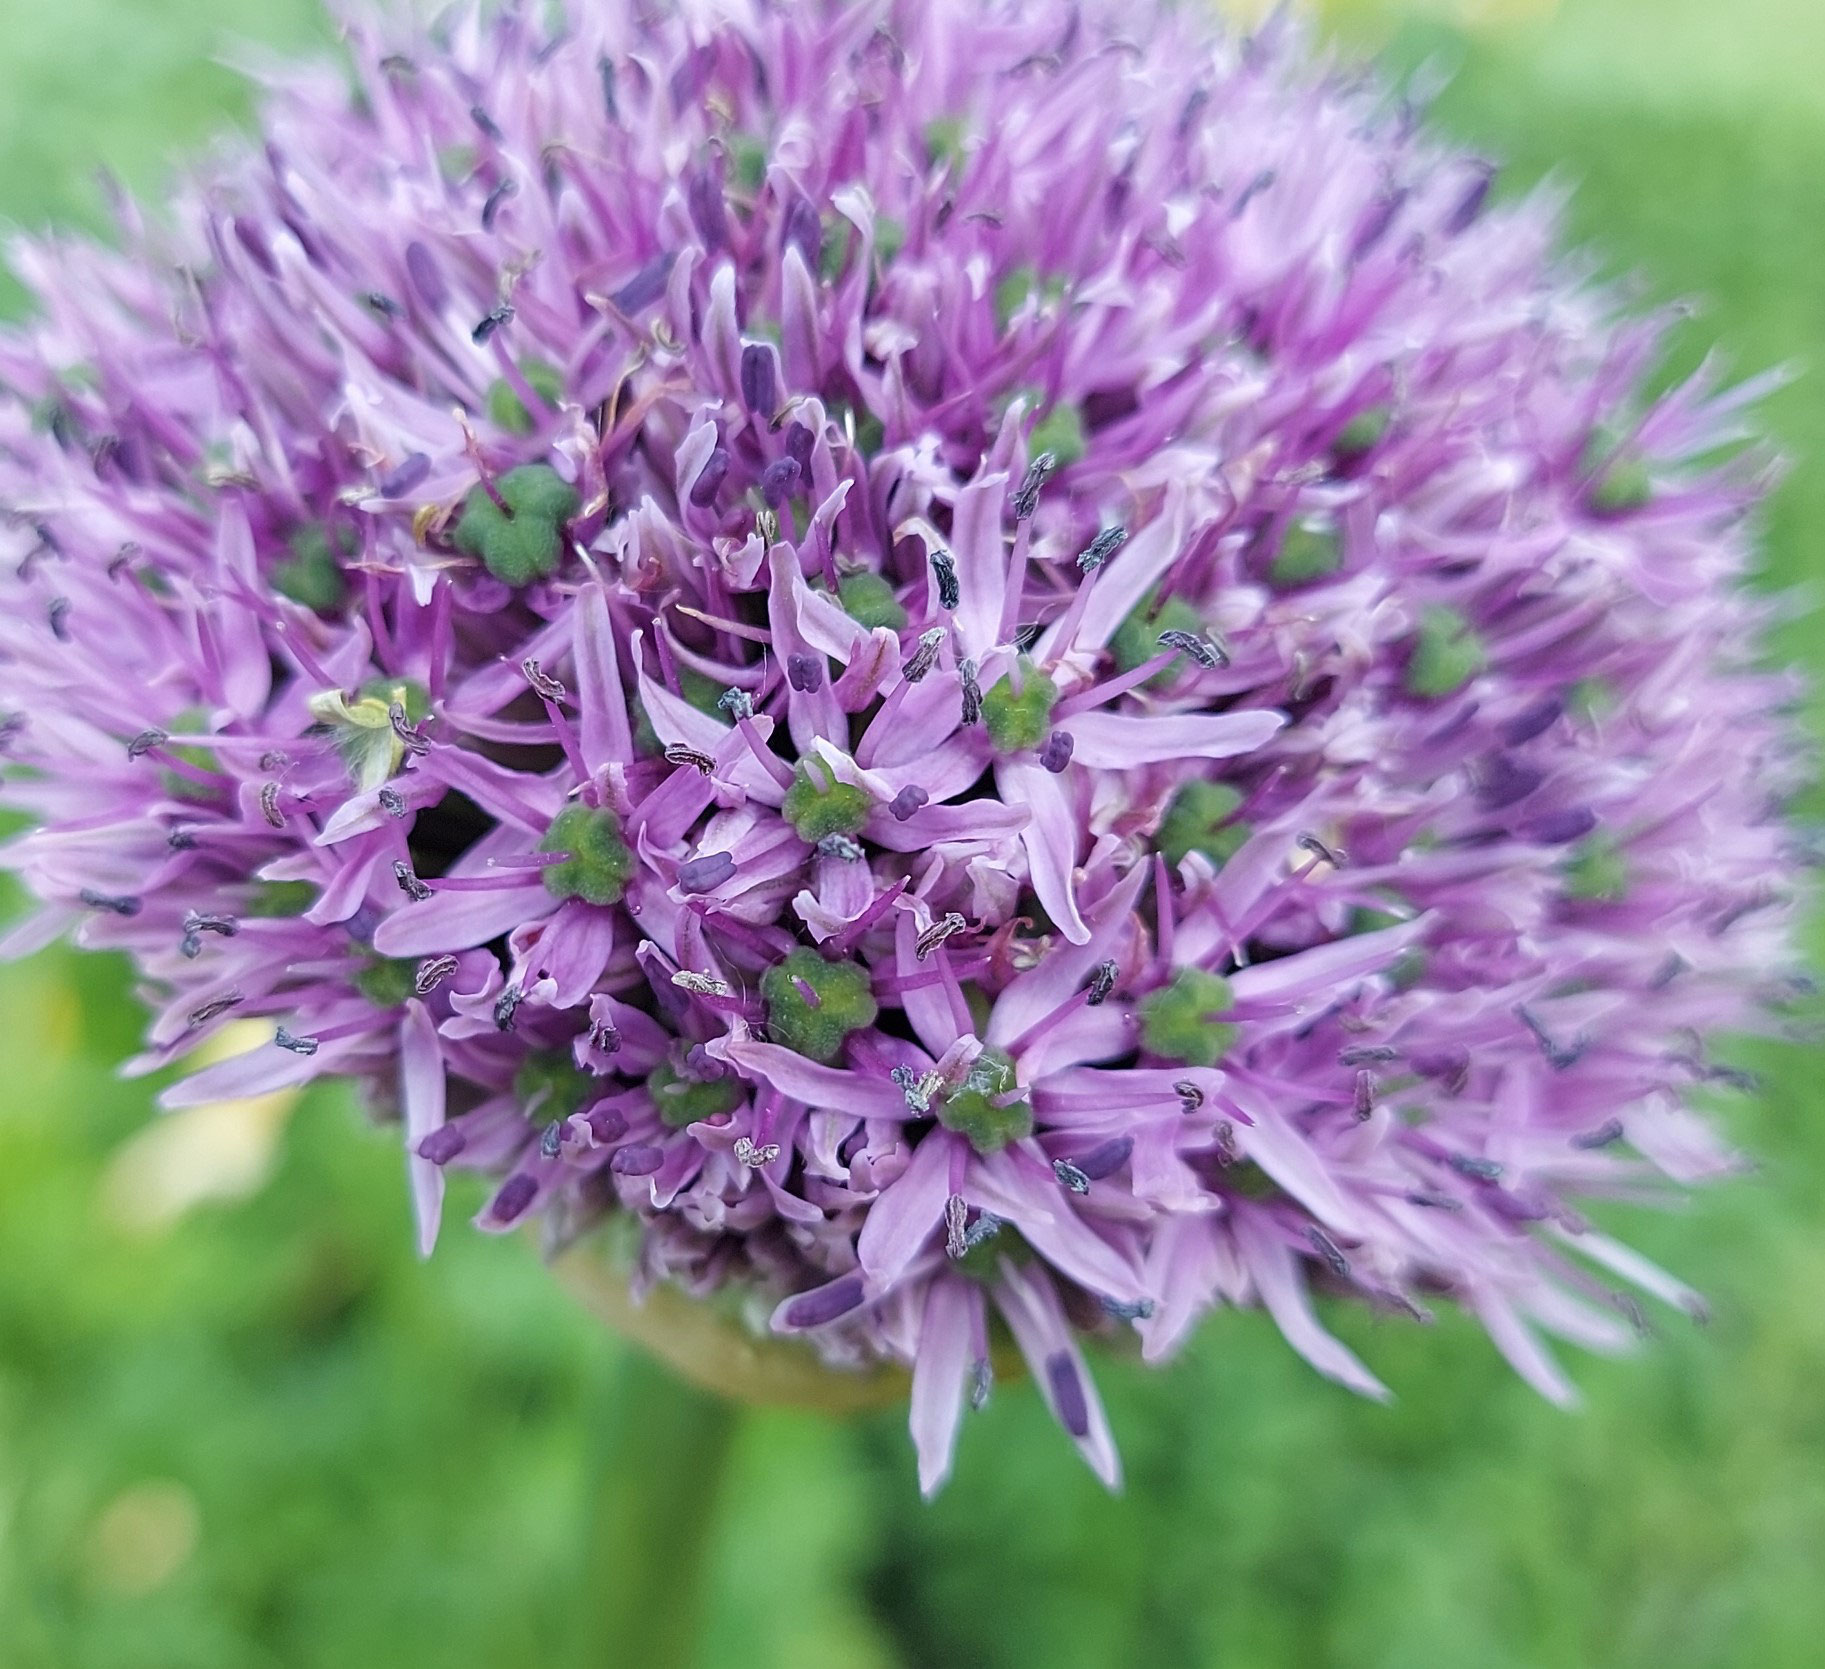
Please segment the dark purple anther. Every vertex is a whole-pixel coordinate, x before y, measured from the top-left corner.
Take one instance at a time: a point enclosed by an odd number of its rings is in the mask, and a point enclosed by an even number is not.
[[[472,342],[477,346],[481,346],[491,339],[498,330],[515,317],[515,309],[507,302],[499,302],[489,310],[471,331]]]
[[[1474,164],[1477,176],[1444,222],[1444,233],[1453,236],[1462,233],[1475,221],[1482,209],[1492,186],[1496,171],[1495,166],[1487,161]]]
[[[797,491],[802,473],[798,462],[790,457],[782,457],[767,465],[760,476],[760,486],[764,502],[776,511]]]
[[[692,176],[687,189],[687,196],[690,216],[707,250],[713,253],[728,244],[728,227],[725,198],[720,182],[708,171],[700,171]]]
[[[84,888],[79,893],[79,900],[89,908],[115,914],[125,918],[136,916],[143,905],[139,897],[103,894],[94,889]]]
[[[58,596],[51,599],[47,611],[48,623],[54,638],[60,642],[69,642],[69,629],[68,622],[72,604],[70,598]]]
[[[730,463],[730,453],[719,445],[710,452],[689,494],[691,504],[698,508],[707,508],[712,505],[727,475]]]
[[[808,266],[815,271],[819,260],[823,232],[820,218],[816,209],[807,197],[800,195],[794,198],[784,217],[782,232],[782,255],[786,247],[797,247]]]
[[[408,863],[403,860],[397,860],[393,863],[392,868],[397,884],[412,902],[422,902],[432,897],[432,890],[417,877]]]
[[[1057,457],[1048,451],[1039,453],[1031,462],[1013,498],[1013,510],[1016,521],[1029,520],[1036,511],[1040,493],[1057,467]]]
[[[1072,1161],[1079,1174],[1092,1182],[1106,1178],[1127,1162],[1133,1147],[1133,1139],[1128,1137],[1110,1138]]]
[[[404,497],[420,485],[431,473],[432,461],[428,455],[415,452],[410,454],[398,465],[381,478],[377,486],[380,496],[391,498]]]
[[[1119,972],[1117,963],[1112,959],[1104,959],[1093,971],[1086,993],[1087,1006],[1101,1006],[1113,991]]]
[[[786,670],[788,682],[794,690],[807,694],[814,693],[822,687],[825,681],[825,664],[822,658],[809,654],[793,652],[787,656]]]
[[[470,107],[471,119],[486,138],[497,143],[501,142],[504,137],[501,130],[483,106],[476,104]]]
[[[633,315],[651,305],[664,294],[676,256],[666,253],[655,258],[642,267],[619,289],[609,296],[610,304],[623,314]]]
[[[1060,774],[1070,765],[1074,750],[1074,740],[1070,732],[1055,730],[1049,736],[1040,754],[1040,762],[1049,773]]]
[[[517,1173],[506,1180],[497,1192],[489,1208],[489,1214],[495,1222],[504,1225],[513,1223],[526,1211],[537,1194],[538,1184],[534,1177],[525,1173]]]
[[[977,666],[974,660],[966,658],[959,663],[959,673],[961,688],[961,723],[966,726],[980,722],[982,715],[982,691],[979,683]]]
[[[743,346],[740,364],[740,384],[743,401],[749,411],[760,417],[770,418],[776,409],[777,397],[773,350],[766,344],[750,343]]]
[[[278,1026],[275,1031],[274,1044],[281,1049],[305,1057],[314,1056],[318,1051],[320,1044],[317,1038],[292,1034],[282,1026]]]
[[[585,1116],[593,1139],[600,1145],[607,1146],[619,1140],[626,1133],[628,1126],[625,1116],[614,1110],[601,1105],[590,1110]]]
[[[796,460],[808,477],[811,469],[811,459],[816,437],[807,425],[794,421],[785,431],[785,454]]]
[[[1074,1360],[1067,1351],[1057,1351],[1046,1360],[1046,1373],[1053,1403],[1059,1421],[1073,1437],[1081,1439],[1089,1435],[1089,1413],[1082,1380]]]
[[[620,1149],[611,1157],[610,1168],[615,1174],[627,1176],[648,1176],[659,1170],[664,1160],[663,1148],[653,1144],[633,1144]]]
[[[1361,1068],[1356,1073],[1353,1096],[1353,1115],[1360,1121],[1366,1121],[1372,1116],[1374,1109],[1374,1077],[1367,1068]]]
[[[940,550],[932,553],[930,560],[934,575],[940,608],[953,612],[959,605],[961,598],[960,584],[954,561],[949,552]]]
[[[861,1276],[851,1275],[793,1299],[784,1310],[783,1320],[787,1326],[797,1328],[815,1328],[826,1324],[859,1307],[865,1298]]]
[[[1334,1274],[1341,1279],[1349,1276],[1350,1266],[1344,1254],[1334,1241],[1318,1226],[1310,1225],[1306,1232],[1308,1241]]]
[[[427,1134],[419,1143],[417,1149],[418,1156],[433,1164],[441,1166],[449,1162],[462,1152],[466,1144],[466,1138],[462,1128],[454,1124],[444,1124]]]
[[[516,192],[517,186],[513,179],[509,178],[503,180],[492,189],[485,200],[481,213],[481,224],[484,230],[492,230],[494,222],[503,203]]]
[[[898,792],[888,806],[889,813],[898,821],[904,822],[929,803],[929,793],[915,785],[909,785]]]
[[[1563,712],[1563,701],[1557,696],[1549,696],[1532,704],[1500,727],[1499,734],[1507,746],[1518,746],[1536,737],[1556,722]]]
[[[1495,754],[1483,761],[1480,767],[1477,792],[1479,803],[1487,810],[1501,810],[1530,796],[1544,781],[1544,772],[1537,768],[1518,762],[1506,754]]]
[[[458,958],[452,954],[445,954],[426,959],[420,964],[415,973],[414,984],[415,993],[421,997],[428,995],[445,980],[458,970]]]
[[[704,855],[688,860],[679,866],[677,884],[680,891],[688,895],[696,895],[708,892],[720,886],[735,874],[737,867],[736,861],[731,853],[724,851]]]
[[[1088,1195],[1092,1181],[1071,1161],[1062,1158],[1054,1160],[1052,1166],[1056,1180],[1066,1190],[1077,1195]]]
[[[1103,529],[1092,542],[1078,557],[1079,570],[1087,574],[1099,568],[1126,542],[1128,535],[1124,528],[1117,526]]]
[[[440,311],[448,301],[448,291],[436,261],[422,242],[412,241],[405,250],[405,263],[408,276],[413,288],[424,305],[433,312]]]
[[[1520,832],[1528,841],[1543,845],[1567,844],[1582,838],[1596,828],[1599,819],[1592,809],[1580,806],[1544,815],[1523,825]]]

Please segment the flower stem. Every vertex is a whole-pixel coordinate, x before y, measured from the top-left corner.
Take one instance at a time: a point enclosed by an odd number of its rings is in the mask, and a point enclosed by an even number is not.
[[[705,1555],[714,1529],[739,1416],[736,1404],[690,1385],[637,1347],[623,1348],[608,1418],[596,1449],[579,1605],[585,1638],[581,1662],[590,1665],[641,1665],[643,1669],[682,1669],[694,1659],[707,1598]]]

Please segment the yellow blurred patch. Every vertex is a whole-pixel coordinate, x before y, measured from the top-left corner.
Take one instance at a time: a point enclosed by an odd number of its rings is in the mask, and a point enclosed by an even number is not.
[[[200,1538],[200,1514],[194,1496],[181,1484],[165,1480],[147,1482],[127,1489],[111,1501],[92,1526],[85,1549],[89,1577],[96,1588],[127,1599],[147,1595],[168,1583],[193,1556]]]
[[[99,1203],[104,1218],[127,1232],[142,1235],[162,1234],[200,1204],[249,1198],[271,1179],[285,1123],[302,1092],[297,1088],[256,1096],[207,1104],[170,1113],[134,1135],[114,1153],[99,1182]],[[272,1030],[263,1022],[247,1021],[228,1026],[190,1062],[198,1068],[258,1048],[272,1048]]]

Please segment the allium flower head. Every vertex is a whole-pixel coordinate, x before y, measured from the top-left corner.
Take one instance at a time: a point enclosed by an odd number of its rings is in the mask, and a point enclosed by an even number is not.
[[[347,1075],[402,1125],[425,1252],[452,1165],[497,1179],[481,1229],[543,1219],[556,1246],[609,1219],[638,1241],[632,1281],[715,1294],[842,1370],[908,1363],[922,1483],[935,1489],[1005,1329],[1060,1423],[1106,1481],[1118,1468],[1083,1346],[1125,1338],[1163,1359],[1212,1305],[1260,1303],[1319,1371],[1374,1396],[1383,1386],[1314,1316],[1313,1287],[1412,1318],[1456,1301],[1546,1395],[1571,1396],[1540,1335],[1619,1347],[1632,1309],[1611,1278],[1690,1307],[1689,1291],[1586,1223],[1579,1201],[1699,1180],[1732,1162],[1684,1097],[1708,1072],[1701,1037],[1751,1020],[1786,964],[1777,799],[1792,778],[1782,682],[1751,670],[1757,611],[1737,595],[1757,474],[1714,461],[1754,389],[1645,391],[1665,321],[1632,322],[1555,258],[1551,203],[1494,204],[1488,164],[1438,147],[1375,83],[1312,62],[1296,29],[1225,40],[1192,8],[1004,0],[688,1],[454,11],[429,34],[355,23],[349,63],[274,77],[260,147],[226,154],[149,225],[123,204],[118,249],[53,240],[15,252],[41,313],[0,340],[0,692],[11,803],[36,821],[8,855],[43,904],[14,949],[64,933],[132,954],[157,1013],[136,1071],[164,1066],[231,1021],[266,1020],[273,1040],[181,1082],[173,1106]]]

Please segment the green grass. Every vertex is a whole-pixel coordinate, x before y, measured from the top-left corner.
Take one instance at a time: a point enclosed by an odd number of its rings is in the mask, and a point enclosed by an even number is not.
[[[1675,1216],[1628,1223],[1629,1234],[1711,1294],[1717,1319],[1703,1332],[1674,1322],[1632,1359],[1575,1364],[1588,1407],[1567,1417],[1538,1402],[1459,1320],[1425,1331],[1346,1314],[1336,1323],[1399,1394],[1391,1408],[1357,1402],[1304,1370],[1256,1315],[1219,1318],[1169,1374],[1104,1373],[1131,1482],[1109,1499],[1078,1466],[1026,1388],[1010,1388],[965,1429],[957,1480],[932,1509],[919,1505],[900,1421],[743,1415],[718,1476],[652,1477],[642,1439],[703,1412],[634,1365],[549,1284],[528,1244],[451,1231],[430,1265],[412,1259],[398,1153],[333,1092],[310,1097],[286,1127],[274,1177],[250,1199],[203,1206],[159,1235],[125,1229],[103,1178],[147,1113],[147,1086],[113,1079],[137,1026],[123,970],[57,950],[0,976],[0,1663],[25,1669],[529,1666],[649,1662],[628,1619],[676,1610],[705,1669],[1159,1665],[1811,1669],[1825,1625],[1825,1105],[1816,1055],[1769,1043],[1736,1051],[1769,1087],[1727,1115],[1762,1170]],[[1645,271],[1654,293],[1707,300],[1681,351],[1715,340],[1745,369],[1825,358],[1824,13],[1810,0],[1570,0],[1551,22],[1464,39],[1433,23],[1394,34],[1397,63],[1439,54],[1458,68],[1440,117],[1528,180],[1559,167],[1580,182],[1573,227],[1619,271]],[[91,168],[104,160],[151,188],[164,158],[244,107],[232,78],[204,63],[226,27],[294,44],[315,29],[306,0],[69,0],[53,8],[0,0],[0,208],[30,221],[92,215]],[[1766,417],[1797,466],[1770,515],[1769,577],[1787,584],[1825,573],[1825,385],[1811,373],[1770,401]],[[678,1598],[693,1525],[706,1526],[701,1591]],[[1787,647],[1825,658],[1799,627]],[[606,1457],[616,1488],[591,1498]]]

